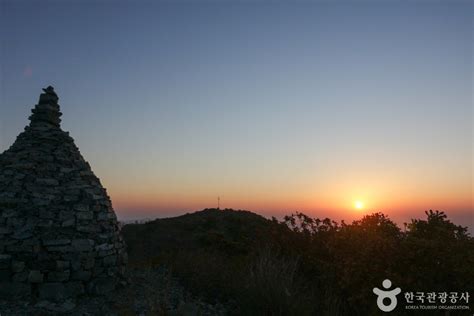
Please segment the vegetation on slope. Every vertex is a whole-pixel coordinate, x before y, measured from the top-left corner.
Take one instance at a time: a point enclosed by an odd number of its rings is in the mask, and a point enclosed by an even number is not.
[[[210,209],[174,218],[160,219],[142,225],[125,225],[123,232],[129,248],[131,266],[166,266],[193,292],[208,299],[233,302],[236,314],[261,315],[379,315],[372,289],[388,278],[403,291],[446,292],[454,291],[474,293],[474,239],[468,235],[466,228],[453,224],[443,212],[426,212],[426,219],[413,219],[404,232],[384,214],[374,213],[350,224],[333,222],[329,219],[314,219],[300,213],[285,217],[284,221],[268,220],[252,212]],[[401,306],[396,312],[401,315],[408,312]],[[404,304],[404,297],[399,297],[400,304]]]

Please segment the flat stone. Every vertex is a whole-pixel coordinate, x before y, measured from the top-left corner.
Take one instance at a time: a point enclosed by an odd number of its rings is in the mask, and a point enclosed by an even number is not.
[[[95,277],[99,276],[103,274],[105,270],[104,267],[100,266],[101,265],[96,265],[95,267],[94,265],[93,272],[93,276]]]
[[[12,271],[16,273],[23,271],[25,267],[25,262],[19,261],[13,261],[11,267]]]
[[[0,262],[10,262],[12,258],[12,256],[8,254],[0,254]]]
[[[66,297],[65,288],[63,284],[61,283],[44,283],[39,286],[39,298],[43,300],[47,300],[58,301],[64,300]]]
[[[62,271],[68,269],[70,265],[70,262],[69,261],[65,261],[60,260],[56,261],[56,268],[58,271]]]
[[[108,214],[104,212],[100,212],[102,213],[98,213],[97,216],[97,220],[107,220],[108,218]]]
[[[15,231],[15,232],[12,236],[13,239],[22,240],[30,238],[34,235],[33,234],[31,230],[26,230],[22,229],[22,230]]]
[[[14,231],[11,228],[7,227],[0,227],[0,235],[3,235],[10,234]]]
[[[54,186],[58,186],[59,185],[59,181],[55,179],[51,179],[37,178],[36,181],[38,184]]]
[[[88,270],[93,268],[95,264],[95,259],[94,257],[91,257],[84,259],[83,262],[84,269],[87,269]]]
[[[83,212],[81,211],[76,213],[76,218],[79,220],[92,220],[93,218],[93,212],[87,211],[88,212]]]
[[[32,247],[31,246],[19,245],[11,245],[6,247],[8,253],[9,252],[30,252],[32,251]]]
[[[63,200],[67,202],[78,201],[79,199],[79,197],[75,196],[67,195],[63,197]]]
[[[66,271],[58,271],[48,272],[48,278],[47,276],[48,282],[63,282],[69,280],[70,275],[70,271],[68,270],[64,270]]]
[[[16,273],[12,275],[11,280],[14,282],[25,282],[28,278],[28,272],[24,271],[26,272],[22,272]]]
[[[24,218],[12,217],[11,217],[7,219],[7,226],[13,227],[14,229],[15,230],[21,228],[23,225],[24,227],[25,220]]]
[[[71,252],[75,249],[71,246],[67,245],[63,246],[49,246],[48,245],[47,250],[53,252],[57,252],[64,253]]]
[[[74,205],[73,209],[80,212],[88,212],[89,210],[89,206],[86,204],[78,204]]]
[[[36,270],[31,270],[29,273],[28,277],[28,281],[31,283],[42,283],[43,281],[43,275],[40,271]]]
[[[103,243],[104,244],[97,245],[96,248],[97,251],[103,251],[110,250],[114,248],[114,245],[113,244]]]
[[[53,225],[53,221],[49,219],[40,219],[36,225],[40,227],[43,227],[48,228],[52,226]]]
[[[98,254],[99,257],[104,257],[112,255],[116,252],[114,249],[109,250],[99,251]]]
[[[0,282],[6,282],[11,280],[12,275],[11,271],[6,269],[2,269],[1,271],[0,269]]]
[[[75,212],[71,211],[60,211],[59,214],[59,219],[64,221],[65,220],[75,219]]]
[[[89,239],[76,239],[72,240],[72,246],[75,250],[76,251],[81,252],[85,252],[92,251],[92,247],[94,243],[94,241]]]
[[[71,240],[69,239],[52,239],[48,240],[44,240],[42,241],[44,246],[54,246],[63,245],[67,245],[71,243]]]
[[[81,232],[90,233],[96,233],[100,231],[100,228],[95,225],[89,224],[91,225],[79,225],[76,227],[77,231]]]
[[[42,301],[38,302],[35,306],[35,308],[46,310],[50,312],[61,313],[61,314],[66,313],[73,312],[76,305],[72,300],[67,300],[64,302],[56,303],[48,301]]]
[[[67,297],[75,297],[84,294],[84,286],[81,281],[77,281],[73,282],[69,282],[64,284],[65,289],[65,293]]]
[[[98,278],[92,282],[91,287],[91,291],[93,294],[100,295],[105,295],[115,290],[117,283],[117,281],[113,278]]]
[[[91,276],[92,276],[92,272],[90,271],[79,270],[72,273],[71,279],[74,280],[82,281],[86,281],[90,280]]]
[[[26,297],[30,296],[31,292],[31,288],[29,284],[16,282],[0,282],[0,297],[11,299],[25,298]]]
[[[70,227],[75,225],[75,218],[67,220],[66,220],[61,223],[61,226],[64,227]]]
[[[80,270],[81,266],[81,262],[78,260],[74,261],[71,262],[71,267],[73,271],[77,271]]]
[[[39,218],[46,219],[53,219],[54,217],[54,213],[52,211],[46,210],[40,210],[39,214]]]
[[[13,217],[14,217],[18,215],[18,211],[12,209],[8,209],[4,211],[3,210],[2,217],[6,218]]]
[[[42,271],[55,270],[56,268],[56,266],[55,261],[54,261],[51,259],[48,260],[46,259],[42,260],[38,260],[37,267],[39,269],[44,270]]]
[[[104,257],[103,260],[104,266],[112,266],[116,264],[117,260],[117,256],[116,255],[112,255],[110,256]]]

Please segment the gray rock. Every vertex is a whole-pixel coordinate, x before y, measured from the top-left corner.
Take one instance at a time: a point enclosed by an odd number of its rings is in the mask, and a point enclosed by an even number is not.
[[[73,211],[64,211],[64,210],[59,212],[59,219],[62,220],[66,220],[75,219],[75,212]]]
[[[68,269],[70,265],[70,262],[68,261],[57,260],[56,263],[56,268],[58,271],[62,271]]]
[[[61,114],[57,96],[52,87],[48,87],[41,96],[30,117],[30,123],[18,137],[12,146],[0,155],[0,281],[4,286],[0,287],[0,308],[3,297],[21,295],[40,297],[55,300],[74,296],[84,292],[84,282],[94,284],[95,291],[99,293],[106,292],[114,287],[114,283],[123,281],[125,262],[124,242],[120,237],[120,229],[108,195],[89,165],[83,158],[72,138],[60,128]],[[102,278],[107,275],[115,281],[106,281],[94,282],[98,278]],[[48,310],[61,312],[62,308],[57,304]]]
[[[81,295],[85,293],[84,286],[82,283],[83,282],[76,281],[72,282],[64,283],[64,285],[66,297],[75,297]]]
[[[92,220],[93,218],[93,212],[87,211],[88,212],[84,212],[80,211],[82,212],[77,212],[76,215],[77,220]]]
[[[42,283],[43,281],[43,274],[39,271],[35,270],[31,270],[29,273],[28,277],[28,281],[31,283]]]
[[[99,257],[104,257],[109,256],[115,253],[115,249],[113,249],[109,250],[99,251],[98,254]]]
[[[116,255],[112,255],[110,256],[104,257],[103,262],[105,267],[113,266],[115,265],[117,260],[117,256]]]
[[[10,270],[3,269],[1,270],[0,271],[0,282],[4,282],[11,281],[12,274]]]
[[[6,247],[7,252],[13,253],[18,252],[30,252],[32,251],[32,247],[27,245],[11,245]]]
[[[47,228],[52,227],[53,223],[53,221],[49,219],[40,219],[37,224],[37,226]]]
[[[2,214],[2,218],[3,217],[5,218],[14,217],[18,215],[18,211],[17,211],[13,209],[6,209],[8,210],[4,210]]]
[[[100,228],[95,225],[90,224],[88,225],[79,225],[76,227],[77,231],[87,233],[96,233],[100,231]]]
[[[80,270],[78,271],[73,272],[71,279],[74,280],[83,281],[87,281],[91,279],[92,275],[91,271]]]
[[[66,271],[56,271],[48,272],[48,274],[47,278],[48,282],[63,282],[69,280],[70,275],[70,271],[68,270],[64,270]]]
[[[27,297],[31,294],[31,289],[30,285],[25,283],[9,282],[0,282],[0,297],[3,297],[9,299],[15,299]]]
[[[74,248],[71,246],[47,246],[46,248],[49,252],[53,252],[66,253],[74,251]]]
[[[10,234],[14,231],[9,227],[0,227],[0,235],[3,235]]]
[[[93,294],[100,295],[105,295],[113,291],[115,288],[117,284],[117,280],[113,278],[98,278],[92,282],[91,287],[91,291]]]
[[[66,220],[61,223],[61,226],[64,227],[70,227],[75,225],[75,218],[67,220]]]
[[[12,271],[17,273],[23,271],[25,267],[25,262],[21,261],[15,261],[17,260],[13,261],[11,267]]]
[[[64,300],[66,297],[65,288],[63,284],[61,283],[44,283],[39,286],[39,298],[43,300],[47,300],[58,301]]]
[[[77,204],[73,206],[74,210],[81,212],[88,212],[89,210],[89,205],[85,204]]]
[[[0,254],[0,263],[3,262],[10,262],[12,258],[12,256],[8,254]]]
[[[26,272],[21,272],[13,274],[11,280],[14,282],[24,282],[28,279],[29,275],[28,272],[24,271]]]
[[[114,248],[114,245],[112,244],[104,243],[99,245],[98,245],[94,248],[98,251],[105,251],[110,250]]]
[[[36,179],[36,181],[37,183],[42,185],[57,186],[59,185],[59,181],[55,179],[43,179],[40,178]]]
[[[71,240],[69,239],[53,239],[49,240],[43,240],[43,245],[46,246],[52,246],[63,245],[67,245],[71,243]]]
[[[39,217],[43,219],[53,219],[54,217],[54,213],[52,211],[46,210],[40,210]]]
[[[22,229],[21,230],[15,231],[15,232],[12,236],[13,239],[23,240],[26,239],[31,238],[33,235],[32,231],[28,229],[29,230]]]
[[[60,303],[56,303],[48,301],[42,301],[38,302],[35,306],[37,309],[41,309],[45,310],[49,312],[64,313],[72,312],[75,309],[76,305],[72,300],[67,300],[65,301]]]
[[[87,239],[74,239],[76,240],[72,240],[72,247],[73,247],[75,251],[82,252],[87,252],[92,251],[93,244],[94,244],[93,240]]]
[[[85,269],[89,270],[93,268],[95,264],[95,260],[94,257],[88,257],[83,260],[83,264],[84,268]]]

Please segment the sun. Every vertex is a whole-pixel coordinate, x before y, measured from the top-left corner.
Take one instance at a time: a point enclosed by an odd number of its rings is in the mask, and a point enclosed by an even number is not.
[[[363,202],[358,200],[359,201],[355,201],[354,203],[354,207],[359,210],[363,209],[364,208],[364,204]]]

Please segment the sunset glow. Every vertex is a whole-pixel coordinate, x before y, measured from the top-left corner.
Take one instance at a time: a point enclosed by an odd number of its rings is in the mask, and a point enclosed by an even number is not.
[[[332,0],[296,1],[292,0],[170,1],[128,0],[114,1],[0,0],[0,315],[92,314],[111,315],[341,315],[419,315],[448,315],[474,311],[474,55],[473,0],[400,1]]]
[[[364,206],[363,202],[359,201],[355,201],[354,203],[354,207],[359,210],[363,209],[364,207]]]
[[[37,9],[26,11],[12,1],[5,10],[2,33],[6,43],[2,57],[2,103],[0,110],[0,151],[6,150],[27,123],[26,116],[36,102],[39,89],[52,83],[59,94],[64,130],[69,131],[110,195],[120,219],[177,215],[216,206],[216,196],[221,196],[221,208],[248,209],[267,216],[282,216],[297,210],[312,216],[349,220],[373,212],[384,212],[401,223],[430,209],[444,210],[460,223],[473,226],[472,87],[472,32],[470,11],[456,6],[402,4],[344,5],[246,5],[237,3],[228,7],[213,2],[201,7],[157,4],[112,6],[100,3],[75,10],[68,6],[31,4]],[[59,23],[43,24],[43,15]]]

